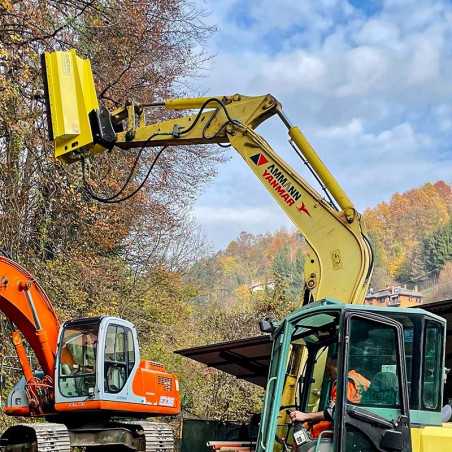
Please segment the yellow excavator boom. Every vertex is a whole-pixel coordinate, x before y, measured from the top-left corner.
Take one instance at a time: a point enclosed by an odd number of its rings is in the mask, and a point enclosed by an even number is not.
[[[74,51],[43,54],[44,71],[56,157],[68,164],[115,146],[125,150],[130,148],[220,143],[232,145],[305,238],[308,245],[308,255],[305,266],[305,293],[303,304],[329,297],[346,303],[363,304],[372,270],[372,252],[359,214],[353,204],[298,128],[292,125],[283,112],[281,104],[270,94],[252,97],[240,95],[178,99],[172,99],[145,105],[129,101],[126,105],[111,112],[99,108],[89,62],[78,57]],[[330,195],[330,200],[320,194],[283,160],[255,130],[262,122],[276,114],[287,127],[291,143]],[[180,111],[189,110],[188,115],[153,124],[146,124],[146,112],[154,107]],[[333,199],[339,207],[334,209]]]

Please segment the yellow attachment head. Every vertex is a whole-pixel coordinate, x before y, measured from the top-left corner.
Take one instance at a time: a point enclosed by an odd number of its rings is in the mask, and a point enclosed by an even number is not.
[[[47,104],[49,129],[49,138],[54,141],[54,147],[55,157],[69,164],[81,157],[73,153],[78,149],[89,148],[92,154],[93,138],[89,117],[90,111],[99,109],[91,68],[89,60],[78,57],[73,49],[67,52],[58,51],[42,54],[42,65]]]

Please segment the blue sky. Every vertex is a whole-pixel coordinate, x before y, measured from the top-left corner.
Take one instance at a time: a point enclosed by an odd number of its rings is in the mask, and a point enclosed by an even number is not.
[[[440,180],[452,183],[452,1],[380,0],[303,0],[195,0],[198,6],[210,11],[207,22],[218,26],[219,30],[210,41],[210,52],[216,56],[209,62],[207,76],[197,82],[206,95],[241,94],[252,95],[270,93],[279,99],[292,122],[298,125],[361,212],[391,198],[392,194]],[[218,175],[200,196],[194,207],[195,216],[215,249],[223,249],[243,230],[254,233],[272,232],[281,227],[292,228],[291,224],[264,188],[232,149],[230,161],[218,168]],[[257,129],[283,157],[305,177],[304,168],[294,157],[288,144],[285,128],[276,118]]]

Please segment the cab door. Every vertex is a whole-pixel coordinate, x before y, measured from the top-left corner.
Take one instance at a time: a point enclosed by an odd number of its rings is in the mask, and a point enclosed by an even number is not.
[[[409,423],[408,401],[402,327],[398,322],[372,313],[360,314],[352,312],[346,315],[342,365],[339,369],[339,375],[345,376],[338,381],[338,394],[335,417],[341,421],[335,423],[335,435],[337,439],[338,450],[346,452],[357,451],[367,452],[372,451],[400,451],[407,452],[412,450]]]
[[[136,363],[135,351],[136,347],[134,336],[130,327],[126,322],[118,319],[110,319],[106,328],[102,370],[103,374],[103,398],[107,400],[123,400],[119,395],[125,396],[129,390],[131,383],[131,375]]]

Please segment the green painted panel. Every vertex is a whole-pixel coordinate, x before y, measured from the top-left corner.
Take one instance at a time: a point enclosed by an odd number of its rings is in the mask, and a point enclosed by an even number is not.
[[[440,412],[425,411],[417,410],[410,410],[410,424],[429,425],[435,425],[439,426],[442,425],[441,416]]]

